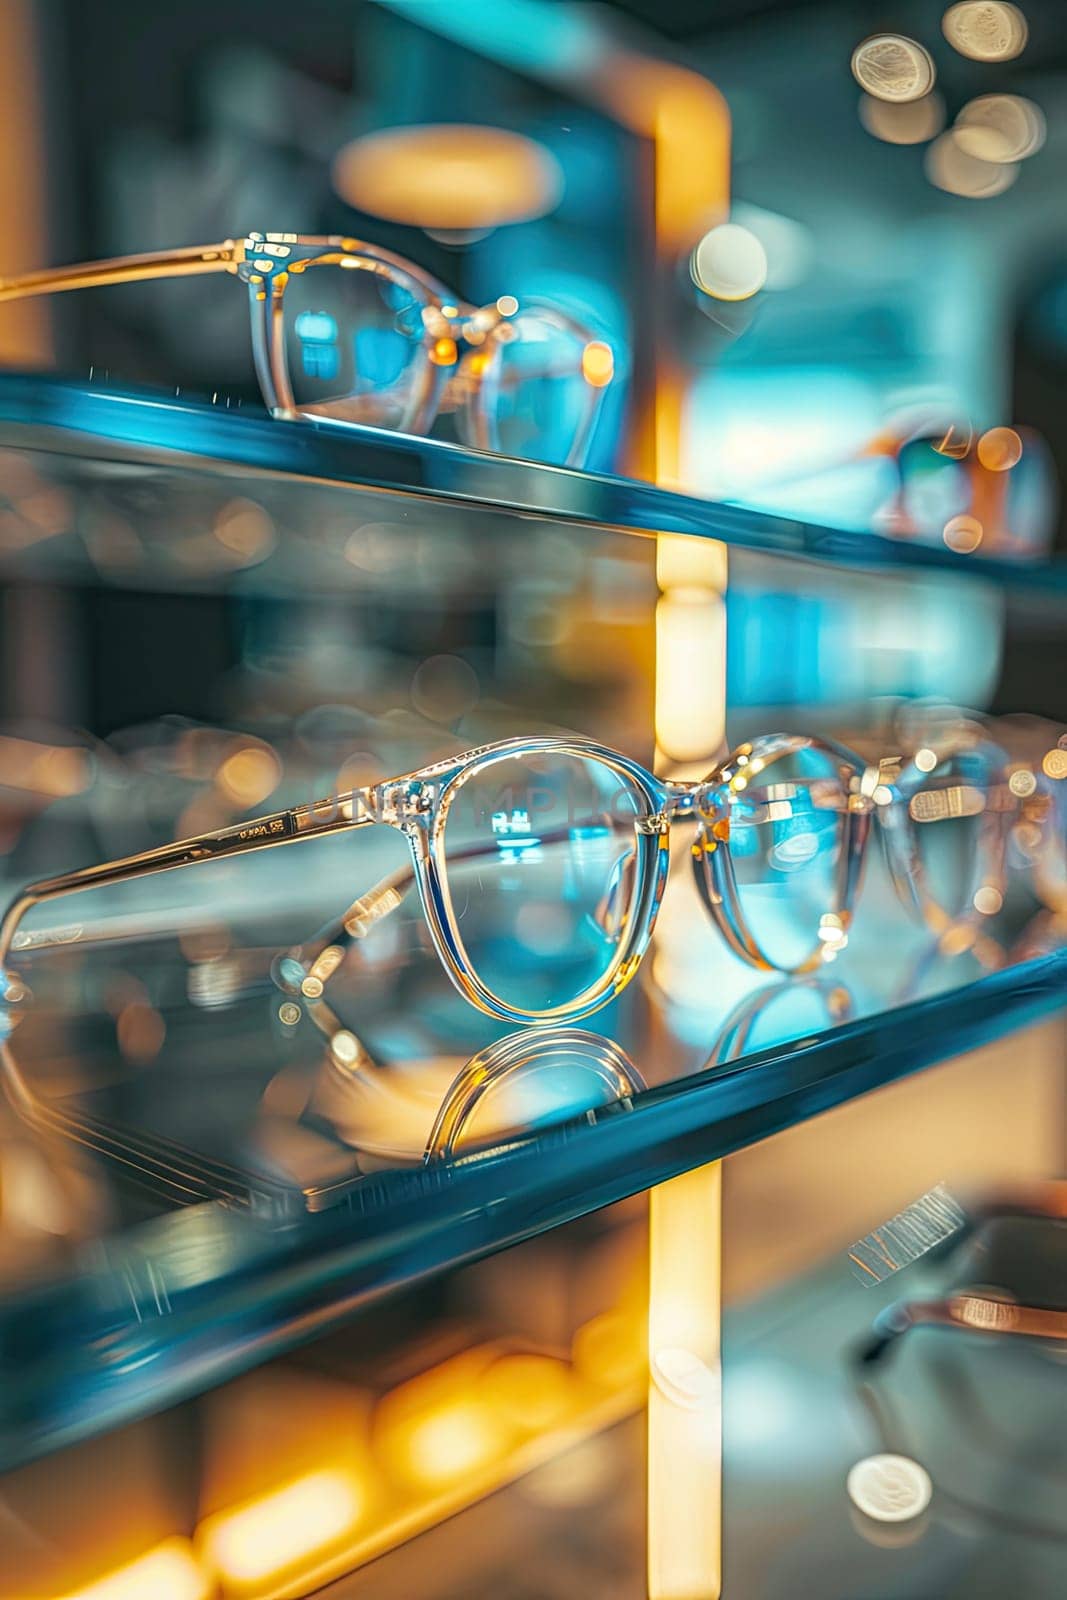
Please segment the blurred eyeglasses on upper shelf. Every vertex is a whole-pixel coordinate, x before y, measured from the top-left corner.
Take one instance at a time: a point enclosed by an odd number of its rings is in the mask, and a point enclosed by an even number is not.
[[[996,425],[983,430],[924,409],[917,413],[896,416],[845,454],[807,461],[780,473],[766,470],[736,497],[793,515],[828,516],[897,539],[942,542],[958,555],[1036,556],[1046,553],[1054,533],[1058,502],[1057,473],[1046,441],[1032,429]]]
[[[222,272],[235,276],[248,288],[254,365],[266,407],[279,419],[310,417],[426,435],[443,414],[452,413],[461,441],[476,448],[571,466],[583,464],[605,392],[614,375],[613,350],[561,309],[545,301],[504,296],[481,308],[461,303],[418,265],[374,245],[348,238],[269,233],[221,243],[75,265],[0,280],[0,302],[94,286]]]

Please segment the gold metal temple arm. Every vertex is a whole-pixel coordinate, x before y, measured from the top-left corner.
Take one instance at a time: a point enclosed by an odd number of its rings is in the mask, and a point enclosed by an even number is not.
[[[219,243],[108,259],[43,270],[11,277],[0,277],[0,302],[33,296],[103,285],[226,271],[234,274],[244,257],[244,245],[230,239]]]
[[[148,850],[135,855],[75,871],[29,885],[8,908],[0,925],[0,964],[7,958],[23,915],[34,906],[62,895],[97,887],[105,887],[174,868],[276,846],[292,840],[317,837],[375,822],[373,790],[359,790],[336,798],[277,812],[217,831]],[[57,939],[46,931],[16,941],[19,948],[35,948],[52,943],[69,943],[69,936]]]

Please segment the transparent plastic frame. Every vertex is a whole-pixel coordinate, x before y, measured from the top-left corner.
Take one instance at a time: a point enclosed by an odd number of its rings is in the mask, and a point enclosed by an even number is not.
[[[516,320],[531,311],[587,347],[596,343],[590,331],[557,307],[532,297],[519,302],[512,295],[480,308],[458,301],[439,281],[405,258],[367,242],[341,236],[313,236],[274,232],[249,234],[244,240],[117,258],[0,279],[0,302],[89,287],[224,272],[247,286],[254,367],[266,407],[276,419],[326,418],[341,425],[353,423],[344,413],[346,399],[299,406],[292,391],[284,316],[285,292],[292,279],[312,269],[332,267],[371,273],[405,289],[420,309],[421,328],[418,364],[400,423],[389,430],[425,435],[431,430],[447,393],[455,397],[451,406],[463,442],[483,450],[500,450],[495,403],[500,384],[503,346],[517,335]],[[574,375],[582,380],[583,404],[563,466],[582,465],[607,384],[588,382],[581,365]]]
[[[13,902],[0,925],[0,964],[13,952],[60,942],[46,931],[19,931],[29,909],[60,896],[207,860],[376,824],[397,827],[408,839],[412,863],[373,886],[309,943],[276,958],[273,976],[282,990],[317,1003],[351,947],[400,904],[414,881],[436,951],[455,987],[478,1009],[500,1019],[534,1026],[567,1023],[592,1014],[622,991],[632,979],[650,944],[667,879],[671,822],[683,818],[696,824],[690,856],[701,899],[730,949],[753,967],[788,972],[810,972],[846,941],[858,896],[872,820],[878,814],[894,882],[925,921],[932,914],[927,893],[914,882],[918,852],[905,793],[886,783],[886,762],[872,766],[839,745],[803,735],[775,734],[743,744],[699,782],[665,781],[621,753],[584,738],[520,737],[490,744],[375,785],[31,885]],[[538,1011],[507,1003],[487,986],[468,956],[449,890],[445,831],[450,809],[465,784],[498,762],[542,756],[569,756],[604,767],[626,793],[634,829],[634,867],[610,962],[600,977],[565,1004]],[[833,891],[805,958],[788,967],[771,960],[746,921],[729,848],[731,816],[753,778],[784,758],[806,750],[820,753],[832,763],[839,782],[820,802],[838,815]],[[988,874],[1002,871],[1006,809],[995,804],[990,832]],[[788,785],[779,784],[776,804],[788,803]],[[452,861],[483,852],[480,847],[452,854]]]

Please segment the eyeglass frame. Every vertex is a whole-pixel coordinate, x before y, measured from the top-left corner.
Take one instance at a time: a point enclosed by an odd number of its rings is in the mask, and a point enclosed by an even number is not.
[[[898,1300],[883,1308],[873,1320],[870,1336],[852,1353],[858,1366],[873,1366],[883,1361],[910,1329],[926,1326],[990,1335],[1008,1335],[1037,1340],[1067,1341],[1067,1309],[1023,1304],[990,1286],[961,1287],[945,1298]],[[985,1224],[1005,1218],[1022,1218],[1067,1225],[1067,1181],[1052,1179],[1003,1186],[968,1203],[963,1227],[940,1248],[952,1253]]]
[[[745,923],[729,853],[730,811],[754,773],[782,756],[814,749],[837,763],[844,802],[836,866],[834,903],[825,913],[840,946],[847,936],[860,886],[872,816],[886,817],[900,805],[901,793],[884,782],[885,772],[833,742],[803,735],[775,734],[744,743],[699,781],[662,780],[625,755],[586,738],[522,737],[494,742],[371,786],[28,885],[12,902],[0,923],[0,967],[13,949],[28,950],[58,941],[47,933],[18,936],[19,924],[32,907],[66,894],[111,885],[181,866],[380,823],[398,828],[408,839],[413,862],[355,901],[307,947],[296,947],[274,964],[279,986],[309,998],[319,998],[353,942],[401,902],[403,888],[413,877],[435,949],[456,989],[476,1008],[494,1017],[534,1027],[576,1021],[600,1009],[627,986],[648,950],[667,881],[671,820],[684,817],[698,822],[691,860],[701,898],[730,950],[756,968],[796,973],[816,970],[825,958],[826,942],[818,939],[807,958],[787,967],[770,959]],[[541,755],[567,756],[599,762],[628,786],[644,808],[633,820],[638,857],[622,938],[607,970],[570,1002],[540,1012],[503,1002],[482,982],[466,952],[449,896],[444,831],[451,805],[465,783],[495,762]],[[908,883],[910,829],[897,827],[881,829],[895,883]]]
[[[461,373],[472,380],[468,394],[456,408],[465,442],[477,449],[499,451],[494,417],[486,402],[488,364],[477,359],[491,340],[496,349],[514,333],[514,319],[531,310],[581,341],[584,349],[597,342],[590,331],[561,308],[534,296],[501,310],[505,297],[481,308],[457,300],[437,279],[401,255],[352,237],[252,232],[240,240],[118,257],[0,278],[0,303],[85,288],[225,272],[235,276],[248,287],[253,363],[266,409],[278,420],[325,420],[334,425],[367,426],[329,411],[344,400],[325,401],[311,409],[296,403],[287,364],[283,298],[290,278],[316,266],[347,266],[392,279],[421,300],[423,362],[414,397],[401,425],[385,431],[427,435],[438,415],[448,378]],[[579,370],[587,400],[562,466],[582,465],[608,384],[591,384]]]

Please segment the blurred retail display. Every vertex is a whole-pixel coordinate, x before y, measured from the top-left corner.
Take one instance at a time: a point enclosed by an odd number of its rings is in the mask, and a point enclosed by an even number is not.
[[[1064,1026],[1067,1013],[1067,676],[1064,672],[1067,283],[1060,232],[1065,107],[1060,0],[941,4],[873,18],[820,1],[566,0],[183,0],[8,0],[0,10],[0,197],[9,220],[0,267],[0,1311],[0,1600],[1003,1600],[1062,1600],[1066,1503]]]

